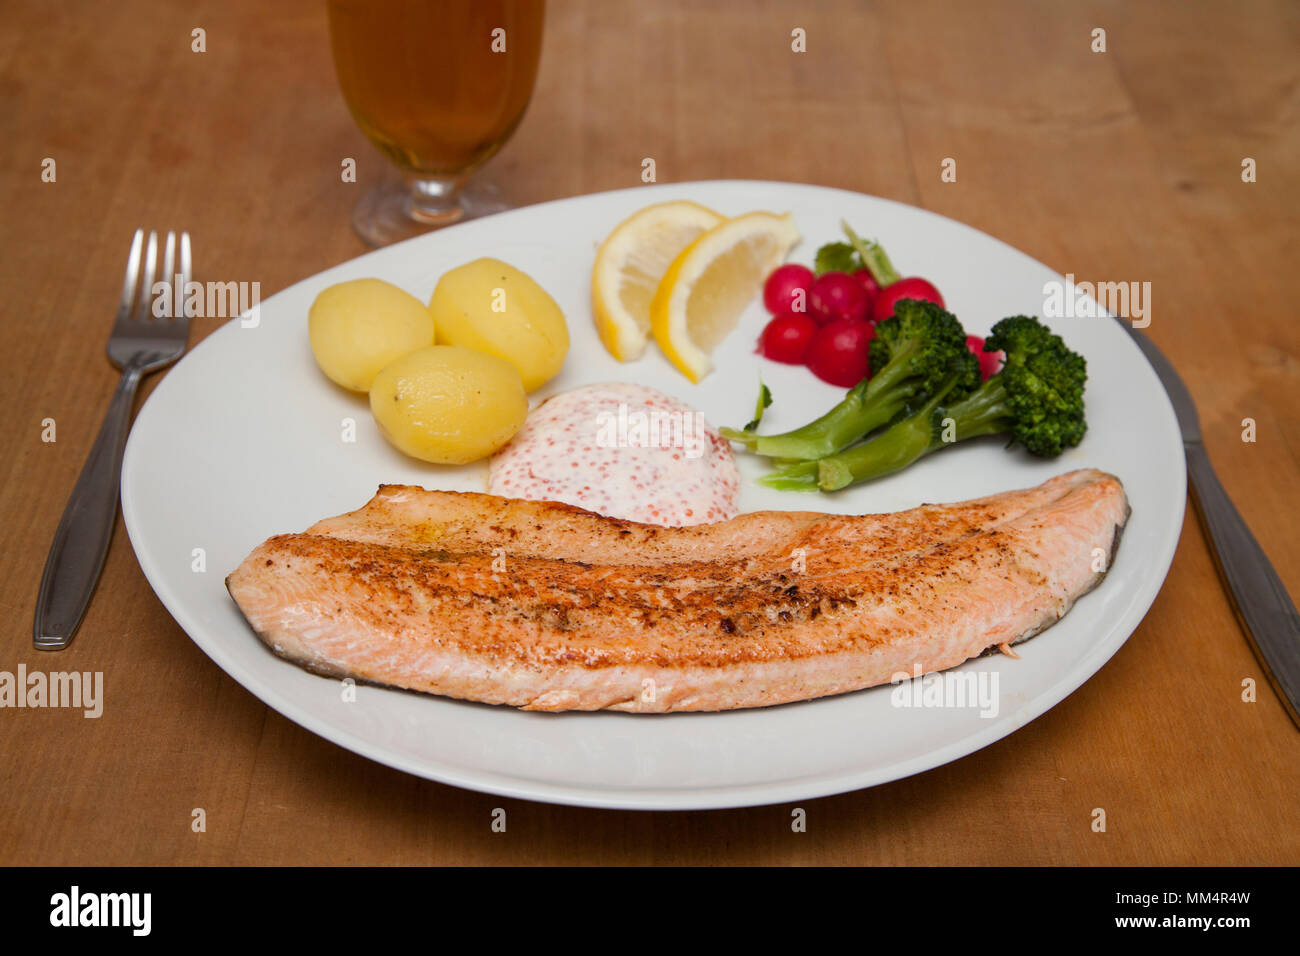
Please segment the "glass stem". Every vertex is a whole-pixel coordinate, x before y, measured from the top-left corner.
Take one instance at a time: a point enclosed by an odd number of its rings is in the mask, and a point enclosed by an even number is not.
[[[465,180],[465,176],[437,177],[421,177],[407,176],[407,182],[410,190],[408,214],[417,221],[437,226],[446,225],[461,219],[465,211],[460,202],[460,193]]]

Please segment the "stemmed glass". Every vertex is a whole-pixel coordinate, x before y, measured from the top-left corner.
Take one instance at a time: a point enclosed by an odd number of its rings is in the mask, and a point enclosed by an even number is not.
[[[331,43],[338,81],[350,111],[361,130],[398,169],[401,180],[389,178],[364,195],[353,212],[353,227],[365,241],[377,247],[467,218],[507,208],[491,186],[469,181],[471,174],[501,148],[517,127],[531,98],[539,61],[546,0],[328,0]]]

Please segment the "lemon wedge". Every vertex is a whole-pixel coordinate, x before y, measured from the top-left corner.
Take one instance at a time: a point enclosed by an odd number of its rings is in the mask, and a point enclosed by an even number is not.
[[[593,313],[598,332],[607,350],[617,359],[626,362],[637,358],[644,352],[650,330],[650,305],[664,273],[680,252],[704,233],[725,221],[716,213],[691,201],[670,201],[646,207],[625,220],[607,237],[598,250],[592,276]]]
[[[694,383],[701,381],[714,366],[709,355],[735,326],[741,312],[758,291],[769,273],[783,260],[801,237],[790,214],[755,212],[724,221],[695,240],[673,260],[660,283],[650,306],[651,326],[656,341],[672,363]]]

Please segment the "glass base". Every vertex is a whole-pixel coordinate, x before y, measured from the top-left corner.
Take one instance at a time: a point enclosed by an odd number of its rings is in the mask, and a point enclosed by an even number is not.
[[[352,218],[353,228],[360,238],[371,246],[383,246],[420,235],[455,223],[504,211],[511,207],[494,184],[476,176],[459,189],[441,208],[430,209],[428,203],[418,204],[419,186],[397,179],[388,179],[370,189],[356,205]]]

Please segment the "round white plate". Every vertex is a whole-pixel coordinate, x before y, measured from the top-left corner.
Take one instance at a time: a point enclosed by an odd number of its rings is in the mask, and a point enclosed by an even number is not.
[[[1064,281],[1049,268],[975,229],[919,209],[856,193],[803,185],[744,180],[648,186],[541,204],[467,223],[374,252],[307,279],[261,303],[257,325],[234,319],[208,337],[167,374],[138,415],[126,450],[121,487],[125,523],[142,569],[166,608],[212,660],[264,702],[308,729],[373,760],[438,781],[508,796],[588,806],[657,809],[733,807],[799,800],[875,785],[935,767],[999,740],[1059,702],[1098,670],[1136,628],[1163,583],[1178,540],[1185,503],[1184,459],[1172,408],[1149,365],[1111,318],[1047,318],[1048,323],[1089,360],[1088,437],[1057,461],[1039,461],[993,440],[955,448],[891,477],[835,496],[775,492],[753,484],[762,462],[742,454],[742,508],[879,512],[1027,487],[1075,467],[1099,467],[1122,478],[1134,511],[1109,577],[1058,624],[1018,648],[1020,660],[991,655],[963,665],[998,681],[997,715],[969,707],[899,707],[891,686],[779,707],[712,714],[531,713],[363,685],[348,703],[338,683],[276,658],[253,634],[224,588],[223,578],[262,540],[362,506],[385,482],[454,490],[485,490],[485,464],[446,469],[407,459],[383,442],[364,400],[332,386],[316,368],[307,343],[307,311],[316,294],[333,283],[366,276],[383,277],[427,301],[441,272],[483,255],[501,258],[528,272],[550,292],[567,314],[573,344],[562,374],[532,398],[602,380],[645,383],[692,404],[714,424],[742,425],[752,414],[760,373],[776,398],[763,427],[775,431],[806,422],[837,402],[843,391],[818,382],[806,369],[777,365],[753,354],[766,314],[756,300],[715,355],[716,371],[696,387],[651,348],[639,362],[621,365],[605,353],[592,327],[589,286],[594,251],[617,222],[649,203],[687,197],[729,216],[752,210],[791,211],[804,238],[791,259],[809,263],[818,245],[839,238],[842,217],[862,235],[880,237],[900,271],[932,279],[968,330],[981,335],[1003,315],[1044,313],[1044,283]],[[344,441],[348,420],[355,422],[355,441]],[[206,571],[196,571],[196,549],[202,549]]]

